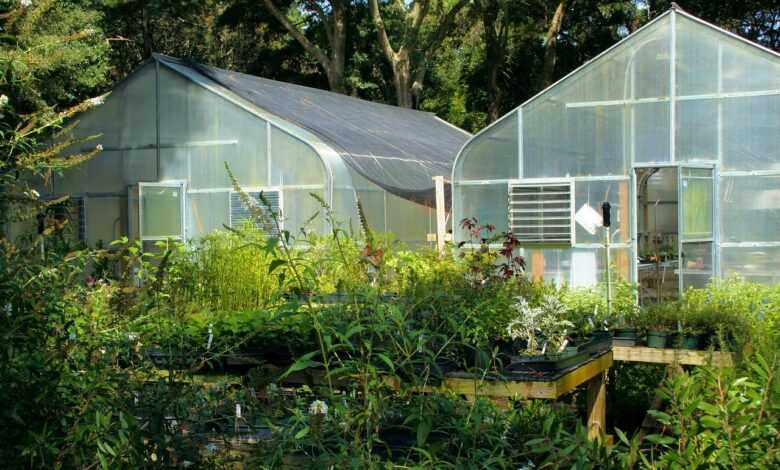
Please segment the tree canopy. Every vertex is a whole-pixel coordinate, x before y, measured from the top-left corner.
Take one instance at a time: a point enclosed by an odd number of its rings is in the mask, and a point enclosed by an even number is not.
[[[21,3],[56,7],[56,12],[45,16],[39,28],[24,41],[46,41],[47,35],[90,31],[97,40],[82,39],[81,49],[89,48],[90,60],[74,68],[72,59],[53,52],[46,59],[59,65],[46,68],[44,96],[25,98],[57,105],[73,104],[78,96],[107,90],[112,81],[120,80],[154,51],[255,75],[322,88],[375,101],[428,110],[469,131],[478,130],[672,6],[668,0],[179,0],[55,0],[34,2],[27,0]],[[678,2],[683,9],[772,49],[780,49],[779,27],[780,4],[767,0],[752,0],[743,2],[690,0]],[[5,1],[10,7],[19,1]]]

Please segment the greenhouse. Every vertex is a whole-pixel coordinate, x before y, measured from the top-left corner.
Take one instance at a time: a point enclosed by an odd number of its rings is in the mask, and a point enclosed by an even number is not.
[[[706,285],[712,277],[739,275],[749,280],[768,283],[780,280],[780,85],[780,59],[777,54],[705,22],[674,7],[475,135],[462,149],[453,168],[453,221],[475,216],[481,224],[494,224],[498,231],[510,230],[519,238],[532,276],[577,286],[592,285],[604,278],[606,235],[602,226],[601,203],[610,202],[612,223],[609,232],[611,264],[626,279],[640,284],[640,297],[674,298],[681,289]],[[455,240],[469,243],[469,232],[456,229]]]
[[[310,195],[316,193],[333,208],[335,219],[355,231],[360,227],[356,200],[360,201],[372,230],[393,232],[398,240],[423,244],[435,228],[435,194],[433,176],[449,175],[456,153],[471,135],[441,120],[433,114],[379,104],[342,95],[190,63],[156,54],[116,87],[102,104],[79,117],[74,133],[81,137],[99,135],[77,151],[102,146],[100,154],[43,188],[48,197],[69,193],[78,218],[73,235],[92,245],[108,243],[123,236],[150,244],[163,239],[193,239],[225,226],[235,227],[248,218],[248,212],[233,189],[224,164],[228,164],[243,189],[256,197],[261,191],[272,208],[282,210],[283,229],[297,235],[302,228],[318,233],[328,229],[320,202]]]

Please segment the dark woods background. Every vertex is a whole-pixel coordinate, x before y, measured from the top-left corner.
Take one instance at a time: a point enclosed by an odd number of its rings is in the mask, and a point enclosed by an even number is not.
[[[58,9],[80,10],[84,21],[103,32],[108,45],[105,55],[105,82],[95,84],[106,90],[154,51],[261,76],[340,92],[371,100],[428,110],[473,133],[669,8],[670,1],[551,0],[242,0],[60,0]],[[684,10],[776,50],[780,45],[778,22],[780,3],[775,0],[695,0],[678,2]]]

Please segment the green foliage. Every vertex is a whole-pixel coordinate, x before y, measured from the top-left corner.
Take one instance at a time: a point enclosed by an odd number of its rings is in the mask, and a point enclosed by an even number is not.
[[[656,445],[648,460],[654,460],[652,468],[772,468],[780,465],[780,438],[777,428],[780,409],[780,382],[778,378],[778,360],[776,355],[769,360],[759,355],[753,358],[746,376],[736,375],[734,371],[724,370],[698,369],[691,374],[681,374],[669,379],[661,389],[661,395],[669,401],[669,407],[666,412],[656,411],[651,413],[663,425],[667,435],[649,435],[646,440]]]

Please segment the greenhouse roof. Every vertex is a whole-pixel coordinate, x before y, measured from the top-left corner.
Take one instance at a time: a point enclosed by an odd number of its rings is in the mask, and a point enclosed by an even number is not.
[[[316,135],[333,148],[352,169],[379,186],[394,194],[433,207],[435,203],[433,176],[450,175],[456,155],[470,134],[438,118],[435,114],[372,102],[332,92],[267,79],[189,62],[156,53],[155,60],[180,72],[199,73],[262,109],[280,118],[303,128]]]

